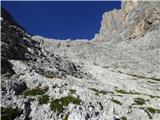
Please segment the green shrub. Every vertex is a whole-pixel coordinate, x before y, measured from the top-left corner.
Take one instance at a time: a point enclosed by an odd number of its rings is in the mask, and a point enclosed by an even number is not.
[[[148,107],[147,110],[151,113],[160,113],[160,109],[156,109],[152,107]]]
[[[94,88],[89,88],[95,92],[100,92],[98,90]]]
[[[96,93],[94,94],[98,96],[100,95],[98,94],[104,94],[102,95],[109,93],[106,91],[102,90],[98,90],[94,88],[89,88]]]
[[[145,104],[145,100],[142,98],[134,98],[134,102],[138,105],[142,105]]]
[[[122,118],[121,116],[121,120],[127,120],[127,117],[123,116]]]
[[[135,94],[139,95],[141,93],[130,91],[126,91],[122,89],[116,89],[115,91],[122,94]]]
[[[107,91],[101,90],[98,92],[101,94],[107,94]]]
[[[122,105],[122,104],[119,100],[113,99],[111,101],[117,104]]]
[[[17,108],[7,107],[9,108],[3,108],[2,106],[1,111],[1,120],[12,120],[19,116],[23,113],[23,111]]]
[[[69,103],[71,103],[75,104],[80,105],[81,101],[79,98],[75,98],[69,95],[70,96],[63,97],[59,99],[52,100],[50,104],[51,111],[52,110],[56,112],[57,110],[58,113],[62,112],[65,106],[68,106]]]
[[[48,95],[44,95],[38,98],[39,104],[47,104],[49,100],[49,96]]]
[[[35,88],[34,88],[30,90],[25,91],[23,94],[26,96],[31,96],[42,95],[46,92],[48,91],[48,87],[47,87],[43,89],[42,89],[38,87],[37,87]]]
[[[148,95],[152,98],[160,98],[160,96],[158,96]]]
[[[70,94],[72,94],[76,93],[76,90],[70,89],[69,92],[70,90]]]

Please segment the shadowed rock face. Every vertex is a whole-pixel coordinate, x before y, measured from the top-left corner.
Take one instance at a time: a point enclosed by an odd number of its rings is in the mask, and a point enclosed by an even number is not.
[[[49,77],[53,77],[57,76],[57,72],[61,71],[62,73],[60,74],[69,74],[76,75],[76,73],[78,70],[74,64],[55,55],[54,54],[44,50],[40,45],[42,41],[37,41],[33,40],[30,36],[25,30],[24,28],[14,21],[12,17],[6,10],[2,9],[2,19],[3,17],[2,24],[2,40],[1,44],[2,56],[2,74],[9,73],[14,73],[13,69],[12,68],[12,64],[7,60],[21,60],[24,62],[26,62],[31,65],[35,65],[32,67],[39,73],[45,74]],[[55,68],[57,70],[56,71],[53,69],[51,68]],[[53,75],[48,75],[51,74]],[[48,68],[49,66],[49,70]]]
[[[2,70],[1,73],[6,73],[6,72],[10,73],[14,73],[12,69],[12,67],[11,63],[7,60],[11,58],[16,59],[24,59],[24,53],[21,52],[25,50],[25,49],[20,46],[19,47],[18,41],[23,38],[24,31],[17,27],[19,26],[13,19],[7,11],[2,8],[2,14],[1,12],[3,20],[1,24],[2,25],[1,34],[1,53],[2,53],[1,55],[2,59],[1,64],[2,62],[2,68],[1,66]],[[21,49],[21,51],[18,50]]]
[[[5,20],[11,25],[16,26],[21,29],[21,30],[26,31],[25,28],[18,24],[13,18],[10,14],[11,13],[7,12],[2,6],[1,11],[1,17]]]
[[[142,119],[147,120],[151,119],[156,120],[160,119],[160,108],[159,104],[160,98],[160,29],[160,2],[125,1],[123,1],[121,9],[104,13],[101,24],[100,32],[91,41],[83,40],[78,40],[72,41],[68,40],[64,41],[52,39],[48,39],[40,36],[32,36],[21,26],[16,22],[6,10],[2,9],[2,13],[1,54],[1,59],[2,88],[1,91],[2,95],[1,106],[3,109],[2,119],[18,119],[22,120],[33,119],[44,120],[49,119],[64,120],[92,120],[96,119],[101,120],[123,120],[130,119],[138,120]]]

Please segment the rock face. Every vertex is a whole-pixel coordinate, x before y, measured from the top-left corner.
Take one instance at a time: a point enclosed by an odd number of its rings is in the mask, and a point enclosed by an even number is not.
[[[106,35],[108,35],[111,33],[114,34],[118,33],[119,34],[123,32],[124,32],[123,34],[129,39],[134,39],[139,36],[143,36],[147,31],[152,30],[160,24],[160,20],[159,15],[160,7],[159,2],[152,2],[134,1],[128,1],[126,2],[122,2],[122,9],[118,10],[112,10],[114,11],[104,13],[103,17],[102,24],[100,31],[100,36]],[[105,38],[106,40],[107,36]],[[111,32],[108,32],[109,31]]]
[[[101,27],[99,33],[91,41],[85,40],[81,40],[69,41],[71,40],[62,41],[53,39],[49,39],[39,36],[32,36],[21,26],[16,22],[14,20],[8,12],[2,9],[2,22],[1,60],[1,76],[2,74],[1,90],[2,98],[1,96],[2,120],[9,120],[13,119],[18,120],[26,120],[30,119],[37,120],[106,120],[147,120],[151,119],[156,120],[160,120],[160,35],[160,2],[134,1],[123,1],[121,9],[104,13],[102,17]]]

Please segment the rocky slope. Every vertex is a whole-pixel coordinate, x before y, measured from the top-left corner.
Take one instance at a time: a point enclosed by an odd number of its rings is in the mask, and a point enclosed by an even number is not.
[[[71,40],[62,41],[53,39],[49,39],[39,36],[32,36],[28,34],[24,28],[14,21],[10,14],[2,8],[1,35],[1,88],[1,116],[2,120],[10,120],[14,119],[19,120],[26,120],[30,119],[37,120],[121,120],[147,120],[151,119],[156,120],[160,120],[160,2],[124,1],[123,0],[121,9],[104,13],[101,24],[101,28],[98,34],[91,40],[81,40],[69,41]]]

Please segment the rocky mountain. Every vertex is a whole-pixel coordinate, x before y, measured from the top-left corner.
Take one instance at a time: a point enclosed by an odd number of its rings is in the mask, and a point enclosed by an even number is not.
[[[7,11],[2,8],[1,13],[2,17],[1,24],[1,119],[4,120],[60,120],[151,120],[149,119],[160,120],[160,1],[154,1],[150,2],[144,1],[122,1],[121,9],[104,13],[102,17],[101,27],[99,33],[91,40],[64,40],[66,41],[45,38],[41,36],[34,36],[29,34],[22,26],[17,23]]]

